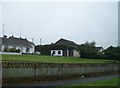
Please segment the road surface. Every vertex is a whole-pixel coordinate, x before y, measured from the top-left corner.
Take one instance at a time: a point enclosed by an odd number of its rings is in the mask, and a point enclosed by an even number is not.
[[[17,85],[13,84],[15,85],[9,85],[12,86],[27,86],[25,87],[30,86],[43,86],[41,87],[50,86],[48,87],[53,86],[62,86],[74,84],[78,84],[82,83],[93,82],[98,81],[107,80],[113,78],[118,78],[118,77],[117,73],[116,75],[111,75],[103,76],[95,77],[91,77],[87,78],[89,77],[84,77],[79,79],[73,80],[67,80],[59,81],[55,81],[43,83],[38,83],[38,82],[31,84],[27,84],[21,85],[23,84]]]

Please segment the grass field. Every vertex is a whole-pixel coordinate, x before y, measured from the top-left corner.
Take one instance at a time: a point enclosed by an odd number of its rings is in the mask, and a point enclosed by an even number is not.
[[[61,57],[49,56],[35,55],[2,55],[2,61],[28,61],[37,62],[41,62],[56,63],[112,63],[115,61],[111,60],[97,59],[85,59],[81,58],[69,57]]]
[[[101,81],[91,82],[87,83],[77,84],[69,85],[72,86],[118,86],[118,80],[120,80],[120,77],[119,79],[117,78],[113,78],[113,79]]]

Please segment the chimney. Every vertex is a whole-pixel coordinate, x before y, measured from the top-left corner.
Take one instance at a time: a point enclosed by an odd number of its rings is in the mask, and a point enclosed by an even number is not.
[[[7,38],[6,34],[5,36],[4,34],[3,38]]]

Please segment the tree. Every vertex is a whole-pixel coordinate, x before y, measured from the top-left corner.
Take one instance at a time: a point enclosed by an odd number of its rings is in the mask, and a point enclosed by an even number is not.
[[[42,55],[50,55],[51,54],[51,50],[53,45],[52,44],[50,45],[39,45],[35,46],[35,51],[39,51]]]
[[[97,52],[95,44],[96,44],[95,41],[91,41],[93,42],[88,43],[90,42],[86,42],[85,44],[80,45],[75,49],[79,51],[80,51],[81,57],[84,58],[94,58],[94,55],[98,53]]]
[[[109,59],[120,60],[120,47],[118,47],[120,46],[116,47],[111,46],[109,47],[103,51],[106,58]]]

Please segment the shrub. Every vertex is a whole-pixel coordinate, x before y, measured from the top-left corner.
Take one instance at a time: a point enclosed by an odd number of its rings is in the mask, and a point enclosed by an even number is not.
[[[9,52],[9,50],[6,46],[4,49],[4,52]]]
[[[10,48],[6,48],[5,47],[4,52],[15,52],[20,53],[20,49],[12,48],[8,49]]]

